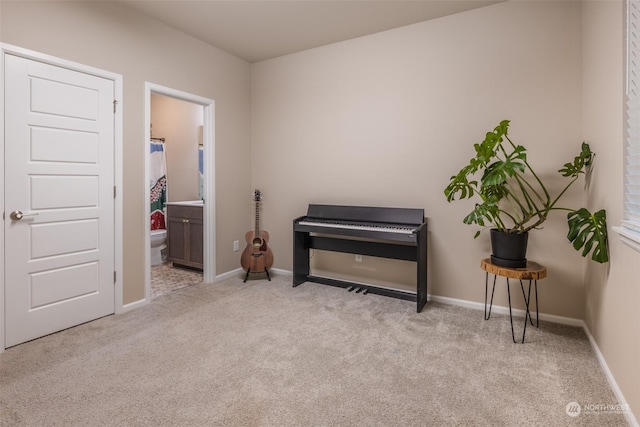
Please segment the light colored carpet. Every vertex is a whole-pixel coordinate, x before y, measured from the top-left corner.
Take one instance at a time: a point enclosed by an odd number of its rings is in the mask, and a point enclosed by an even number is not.
[[[575,418],[567,416],[566,405],[575,401],[584,406],[617,403],[582,329],[542,322],[539,329],[528,329],[526,344],[512,344],[508,318],[494,313],[488,322],[479,311],[429,302],[422,313],[415,313],[415,303],[370,294],[365,296],[338,288],[308,283],[292,289],[290,276],[275,276],[272,281],[250,280],[244,284],[240,276],[219,283],[194,285],[157,298],[149,305],[118,316],[110,316],[8,349],[0,358],[0,423],[4,426],[22,425],[45,426],[319,426],[534,425],[557,426],[569,425],[626,426],[622,413],[585,410]]]

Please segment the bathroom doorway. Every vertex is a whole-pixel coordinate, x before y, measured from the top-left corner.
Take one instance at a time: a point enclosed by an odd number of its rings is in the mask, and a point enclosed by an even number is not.
[[[155,203],[145,203],[145,237],[145,258],[146,264],[145,283],[145,298],[147,302],[160,295],[182,287],[202,282],[212,282],[215,276],[215,238],[214,151],[215,147],[214,130],[214,101],[166,87],[145,83],[145,90],[145,200]],[[176,258],[177,227],[182,225],[170,212],[196,213],[198,219],[181,221],[188,224],[191,243],[184,242],[187,253],[195,254],[191,260]],[[160,245],[164,246],[163,237],[167,234],[174,236],[171,250],[162,249],[162,260]],[[166,192],[158,199],[158,191],[161,187]]]

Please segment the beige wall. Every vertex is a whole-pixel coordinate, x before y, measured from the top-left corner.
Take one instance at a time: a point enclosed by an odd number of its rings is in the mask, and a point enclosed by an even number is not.
[[[167,167],[168,198],[169,202],[199,199],[199,176],[198,161],[199,127],[203,125],[204,110],[202,106],[170,97],[156,94],[151,94],[151,119],[153,136],[165,138],[165,148]]]
[[[618,225],[623,216],[623,116],[624,82],[623,58],[624,52],[624,19],[623,2],[588,1],[583,4],[583,121],[584,137],[598,153],[598,165],[594,171],[590,204],[604,206],[607,210],[609,226]],[[611,263],[606,267],[588,264],[585,273],[586,306],[585,322],[597,343],[625,398],[635,414],[640,414],[640,369],[636,366],[640,355],[640,325],[637,315],[640,298],[640,254],[620,242],[618,235],[610,230]]]
[[[446,204],[442,191],[450,176],[472,155],[471,146],[504,117],[512,120],[512,138],[528,146],[530,158],[544,175],[552,177],[563,162],[570,161],[584,137],[598,154],[588,202],[591,207],[606,207],[611,226],[622,218],[622,2],[510,2],[250,65],[245,62],[112,2],[0,2],[0,41],[122,74],[124,78],[124,126],[125,304],[143,298],[143,239],[144,80],[216,100],[217,275],[236,268],[238,255],[228,249],[251,225],[251,188],[264,190],[263,227],[269,230],[278,268],[291,269],[292,219],[305,213],[308,203],[324,203],[423,207],[429,220],[429,292],[436,295],[483,302],[483,277],[478,261],[489,252],[488,236],[473,241],[474,228],[460,222],[473,203]],[[549,267],[549,276],[540,285],[541,311],[585,320],[633,411],[640,412],[639,372],[635,365],[640,353],[635,303],[640,299],[638,253],[621,244],[612,232],[610,265],[602,267],[584,260],[567,244],[563,215],[559,214],[531,236],[529,256]],[[406,267],[367,259],[359,265],[344,257],[336,268],[346,274],[403,282],[407,280]],[[572,207],[585,199],[578,184],[566,200]],[[507,304],[501,289],[498,304]],[[328,266],[320,255],[316,265]]]
[[[238,268],[238,254],[231,251],[233,240],[240,240],[250,225],[250,220],[236,214],[240,211],[250,211],[250,179],[248,173],[238,173],[238,165],[245,165],[250,157],[250,65],[246,62],[113,2],[2,2],[0,41],[121,74],[124,78],[124,130],[124,304],[144,299],[144,199],[143,194],[144,176],[144,85],[146,81],[215,100],[216,174],[216,273],[220,274]]]
[[[264,191],[264,228],[269,230],[277,267],[292,269],[292,219],[305,213],[308,203],[321,203],[424,208],[429,222],[428,266],[429,294],[480,302],[484,299],[484,273],[479,269],[480,260],[490,252],[487,232],[474,241],[475,227],[465,226],[461,220],[472,208],[474,202],[447,203],[443,193],[449,178],[473,156],[473,143],[478,142],[503,119],[512,119],[511,135],[516,142],[527,145],[530,160],[545,177],[559,177],[552,182],[555,190],[562,178],[555,172],[578,153],[581,141],[581,35],[580,4],[575,2],[508,2],[258,63],[252,67],[252,139],[253,183]],[[549,276],[541,283],[540,306],[545,313],[582,319],[584,313],[583,260],[566,239],[567,227],[564,214],[560,212],[530,237],[529,257],[548,266]],[[389,282],[412,280],[412,269],[370,259],[355,264],[352,256],[344,256],[338,267],[332,255],[333,270],[369,279],[384,273]],[[567,196],[568,206],[578,206],[583,201],[582,184],[577,184]],[[318,251],[313,260],[318,269],[329,265]],[[507,305],[504,284],[496,294],[498,304]]]

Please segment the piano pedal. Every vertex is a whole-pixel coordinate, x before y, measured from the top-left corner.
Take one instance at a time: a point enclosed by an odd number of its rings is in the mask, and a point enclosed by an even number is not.
[[[366,295],[368,293],[368,289],[364,289],[362,293],[364,295]]]
[[[356,293],[360,293],[362,290],[363,289],[358,287],[355,292]]]
[[[348,292],[352,292],[354,290],[354,286],[349,286],[347,289]]]

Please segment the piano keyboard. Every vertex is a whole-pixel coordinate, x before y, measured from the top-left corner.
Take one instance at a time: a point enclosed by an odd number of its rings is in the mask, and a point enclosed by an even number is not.
[[[366,225],[354,223],[330,222],[303,221],[305,220],[297,222],[301,225],[321,227],[342,229],[357,230],[381,232],[385,232],[410,235],[416,233],[416,228],[384,225]]]

